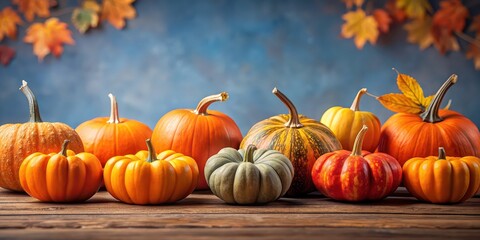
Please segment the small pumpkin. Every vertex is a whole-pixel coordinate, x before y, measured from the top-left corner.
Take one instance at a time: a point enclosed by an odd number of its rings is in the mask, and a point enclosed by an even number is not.
[[[442,146],[448,152],[454,156],[475,156],[480,157],[480,133],[476,125],[466,117],[457,112],[450,110],[439,110],[440,105],[445,94],[450,87],[457,82],[457,75],[453,74],[439,89],[428,107],[421,115],[402,113],[398,113],[390,117],[384,124],[381,131],[380,142],[378,147],[378,151],[387,153],[397,159],[402,166],[409,159],[415,157],[425,157],[435,155],[438,147]]]
[[[30,118],[28,122],[19,124],[5,124],[0,127],[0,187],[15,191],[23,191],[19,178],[19,169],[22,162],[29,155],[36,152],[44,152],[46,153],[58,151],[61,147],[65,139],[70,140],[70,149],[76,152],[84,152],[83,144],[79,136],[74,129],[63,123],[57,122],[43,122],[41,118],[37,101],[35,96],[29,87],[26,81],[22,81],[22,86],[19,88],[26,97],[28,101],[30,112]]]
[[[192,158],[170,150],[163,151],[157,155],[149,139],[146,140],[148,151],[143,150],[133,155],[119,156],[113,157],[108,160],[104,168],[104,181],[106,189],[112,196],[121,201],[126,203],[143,205],[150,204],[170,203],[178,201],[186,197],[193,192],[197,183],[199,171],[196,162]]]
[[[429,202],[442,204],[451,203],[458,203],[463,202],[475,195],[480,189],[480,159],[474,156],[458,157],[447,157],[445,149],[439,146],[439,152],[438,156],[420,157],[410,159],[403,165],[403,183],[409,192],[418,199]]]
[[[402,181],[402,169],[399,163],[390,155],[383,153],[371,153],[361,150],[362,142],[368,127],[365,126],[359,131],[354,144],[353,151],[340,150],[322,155],[315,163],[312,170],[312,179],[318,191],[335,200],[355,202],[369,200],[379,200],[384,198],[395,191]]]
[[[216,95],[208,96],[201,100],[195,110],[189,109],[177,109],[169,112],[159,119],[153,131],[152,138],[153,146],[159,151],[172,150],[192,157],[197,163],[200,170],[200,177],[196,189],[209,189],[204,176],[204,170],[205,164],[209,157],[217,153],[223,148],[230,147],[238,149],[240,143],[242,139],[242,135],[240,130],[232,118],[221,112],[213,110],[207,110],[210,105],[215,102],[228,100],[228,95],[225,91]]]
[[[112,157],[130,154],[134,154],[141,150],[146,150],[145,140],[151,137],[152,131],[148,126],[141,122],[132,119],[120,118],[118,112],[118,105],[115,96],[109,93],[109,95],[111,106],[111,112],[110,117],[99,117],[86,121],[79,125],[76,129],[83,142],[86,151],[91,153],[98,157],[103,166],[105,165],[106,161]]]
[[[210,188],[215,195],[229,204],[261,204],[271,202],[276,200],[285,194],[289,188],[294,175],[294,170],[290,160],[281,153],[275,150],[258,149],[253,145],[249,145],[246,150],[240,149],[238,151],[232,148],[224,148],[217,154],[210,157],[205,166],[205,177]]]
[[[43,202],[81,202],[87,200],[93,196],[98,190],[102,181],[102,167],[99,160],[92,154],[83,152],[78,154],[67,149],[70,140],[65,140],[59,153],[53,153],[47,154],[38,152],[30,155],[22,162],[19,172],[20,183],[24,190],[31,196]]]
[[[321,123],[313,119],[298,114],[296,108],[290,100],[281,92],[275,87],[272,92],[287,106],[290,114],[282,114],[268,118],[255,124],[246,135],[241,143],[240,148],[245,149],[251,144],[263,149],[271,149],[279,151],[289,159],[294,167],[295,173],[290,189],[286,193],[287,196],[296,196],[306,194],[315,190],[311,177],[311,170],[314,163],[322,154],[336,150],[341,149],[341,145],[331,130]]]
[[[380,136],[381,126],[380,121],[377,116],[370,112],[359,110],[360,98],[367,92],[367,88],[362,88],[357,94],[350,108],[345,108],[338,106],[330,108],[325,112],[321,118],[320,122],[329,127],[341,143],[344,150],[352,151],[357,133],[361,130],[363,125],[366,125],[369,129],[365,136],[363,143],[362,149],[372,152],[377,148]]]

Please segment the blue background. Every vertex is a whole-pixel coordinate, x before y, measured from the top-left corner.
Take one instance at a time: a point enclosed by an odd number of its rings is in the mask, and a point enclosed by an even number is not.
[[[446,100],[453,99],[452,108],[472,119],[478,126],[480,122],[480,111],[477,97],[480,90],[480,72],[475,70],[472,61],[465,59],[464,51],[443,56],[432,47],[424,51],[406,41],[406,32],[397,24],[389,34],[380,36],[376,46],[366,45],[363,50],[357,50],[351,39],[341,39],[340,31],[346,7],[339,1],[309,1],[305,0],[271,1],[246,0],[242,1],[211,0],[205,1],[168,1],[138,0],[134,5],[139,16],[128,22],[126,29],[119,31],[107,23],[82,35],[70,25],[76,45],[67,47],[59,60],[50,55],[40,63],[32,53],[32,46],[21,41],[5,40],[1,42],[17,49],[17,56],[8,67],[0,66],[0,124],[26,121],[28,117],[27,101],[18,89],[22,79],[26,79],[38,98],[43,119],[47,121],[62,121],[74,127],[91,118],[109,115],[109,101],[107,94],[111,92],[118,97],[120,116],[144,121],[152,128],[162,115],[175,108],[195,108],[199,100],[205,96],[223,91],[229,92],[230,98],[227,102],[214,104],[210,107],[224,112],[236,121],[244,134],[255,123],[270,116],[286,112],[286,107],[270,92],[276,85],[296,104],[298,111],[318,120],[326,109],[334,105],[349,106],[359,88],[367,87],[371,93],[378,95],[397,91],[393,67],[418,79],[427,94],[433,94],[452,73],[459,74],[459,82],[447,93]],[[383,122],[392,114],[371,97],[363,97],[360,109],[375,112]],[[23,40],[27,24],[23,24],[18,37]],[[64,14],[59,18],[70,23],[70,14]],[[0,7],[8,5],[10,1],[0,1]]]

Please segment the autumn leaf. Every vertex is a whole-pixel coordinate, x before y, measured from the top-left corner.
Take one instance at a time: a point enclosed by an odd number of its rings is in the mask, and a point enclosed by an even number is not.
[[[19,9],[19,11],[23,13],[28,21],[33,21],[35,16],[36,15],[40,17],[49,17],[50,13],[49,9],[51,5],[50,0],[13,0],[14,4],[18,5]]]
[[[28,43],[33,43],[33,49],[34,53],[41,61],[47,55],[52,52],[57,58],[61,55],[63,51],[63,44],[68,44],[73,45],[74,41],[71,36],[71,31],[67,27],[67,23],[61,22],[56,18],[49,18],[44,24],[40,23],[35,23],[30,26],[27,31],[24,41]]]
[[[84,33],[90,28],[93,27],[93,28],[98,26],[99,19],[98,14],[100,10],[100,7],[96,1],[90,0],[88,0],[83,3],[81,8],[75,8],[72,15],[72,22],[79,32],[83,34]]]
[[[469,31],[475,32],[478,35],[480,35],[480,15],[476,15],[473,19],[471,25],[470,23]]]
[[[406,24],[405,24],[404,28],[408,33],[407,41],[411,43],[419,45],[421,50],[425,49],[432,45],[434,40],[431,29],[432,27],[432,17],[427,16],[422,19],[415,19]]]
[[[358,7],[362,7],[361,6],[364,2],[364,0],[342,0],[346,5],[348,9],[352,8],[354,5]]]
[[[389,15],[385,10],[381,9],[375,9],[372,14],[377,23],[379,31],[383,33],[387,33],[389,30],[390,25],[392,21]]]
[[[424,98],[424,101],[423,99],[422,105],[426,108],[429,106],[434,97],[434,95],[430,95],[430,96]]]
[[[348,12],[341,17],[346,21],[342,26],[341,36],[345,38],[350,38],[354,37],[354,43],[358,49],[362,49],[366,42],[368,41],[372,44],[375,44],[379,34],[378,25],[374,17],[370,15],[368,17],[362,9],[357,9],[356,11],[352,11]]]
[[[431,10],[431,6],[428,1],[429,0],[396,0],[396,5],[399,9],[403,9],[408,17],[413,18],[422,18],[426,16],[426,12]]]
[[[115,28],[120,29],[124,28],[125,24],[125,19],[131,19],[135,18],[136,14],[135,9],[130,5],[136,0],[103,0],[101,18],[111,23]]]
[[[472,59],[474,63],[475,69],[480,69],[480,48],[477,44],[471,43],[469,46],[469,47],[466,54],[467,59]],[[477,42],[480,42],[480,40],[478,37],[476,38]]]
[[[466,19],[469,15],[468,13],[468,9],[462,4],[460,0],[444,0],[440,2],[440,9],[434,14],[433,19],[433,24],[438,27],[445,28],[450,31],[454,31],[461,32],[465,26]]]
[[[396,93],[389,93],[391,94],[386,94],[379,97],[377,97],[377,100],[386,108],[394,112],[410,113],[414,114],[418,114],[422,112],[422,108],[418,105],[414,103],[411,99],[402,94]]]
[[[0,63],[4,65],[4,66],[8,65],[15,55],[15,50],[9,47],[4,45],[0,45]]]
[[[404,10],[397,7],[396,2],[396,0],[388,0],[385,6],[386,11],[388,12],[393,20],[399,23],[400,23],[404,22],[406,18],[406,14]]]
[[[22,21],[16,12],[10,7],[6,7],[1,11],[0,12],[0,41],[2,41],[4,37],[8,37],[12,39],[16,39],[17,33],[17,25],[21,24],[23,22]]]
[[[432,28],[432,34],[434,41],[434,46],[438,49],[441,54],[444,54],[449,51],[457,51],[460,49],[458,41],[453,35],[452,31],[448,30],[448,29],[433,25]]]
[[[407,97],[411,99],[414,103],[418,105],[422,105],[424,101],[424,95],[423,90],[418,83],[414,78],[408,75],[404,74],[402,74],[397,71],[397,85],[400,91]]]

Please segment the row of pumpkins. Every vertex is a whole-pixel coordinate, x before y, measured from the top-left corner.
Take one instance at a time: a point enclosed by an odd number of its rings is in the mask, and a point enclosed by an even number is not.
[[[299,114],[291,101],[276,88],[272,91],[288,108],[290,114],[282,114],[257,122],[243,138],[235,122],[222,112],[207,109],[213,102],[224,101],[229,97],[227,93],[209,96],[201,100],[196,109],[178,109],[165,114],[158,122],[153,131],[146,125],[138,121],[119,117],[116,99],[110,93],[111,115],[90,120],[79,125],[75,130],[63,123],[42,122],[36,98],[24,80],[20,89],[28,99],[30,111],[30,121],[22,124],[7,124],[0,126],[0,187],[15,191],[24,191],[41,201],[52,202],[84,201],[94,195],[102,184],[111,195],[120,201],[132,204],[154,204],[174,202],[186,197],[196,189],[209,189],[226,203],[250,204],[271,202],[284,195],[294,197],[310,193],[316,189],[326,196],[342,201],[354,201],[379,200],[394,192],[401,183],[418,199],[435,203],[452,203],[465,201],[480,190],[480,146],[480,133],[474,123],[455,111],[438,109],[446,92],[458,79],[453,74],[441,87],[425,112],[421,115],[398,113],[389,118],[382,127],[378,118],[372,113],[359,110],[359,102],[366,89],[359,90],[350,108],[332,107],[325,112],[320,122]]]

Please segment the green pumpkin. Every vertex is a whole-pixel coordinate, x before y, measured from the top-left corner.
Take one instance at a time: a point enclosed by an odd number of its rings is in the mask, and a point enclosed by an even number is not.
[[[285,194],[290,187],[294,174],[294,169],[289,159],[284,155],[278,151],[274,150],[258,149],[253,145],[249,145],[246,150],[236,150],[232,148],[224,148],[217,154],[209,158],[205,167],[205,177],[212,192],[221,199],[230,204],[260,204],[274,201]]]

